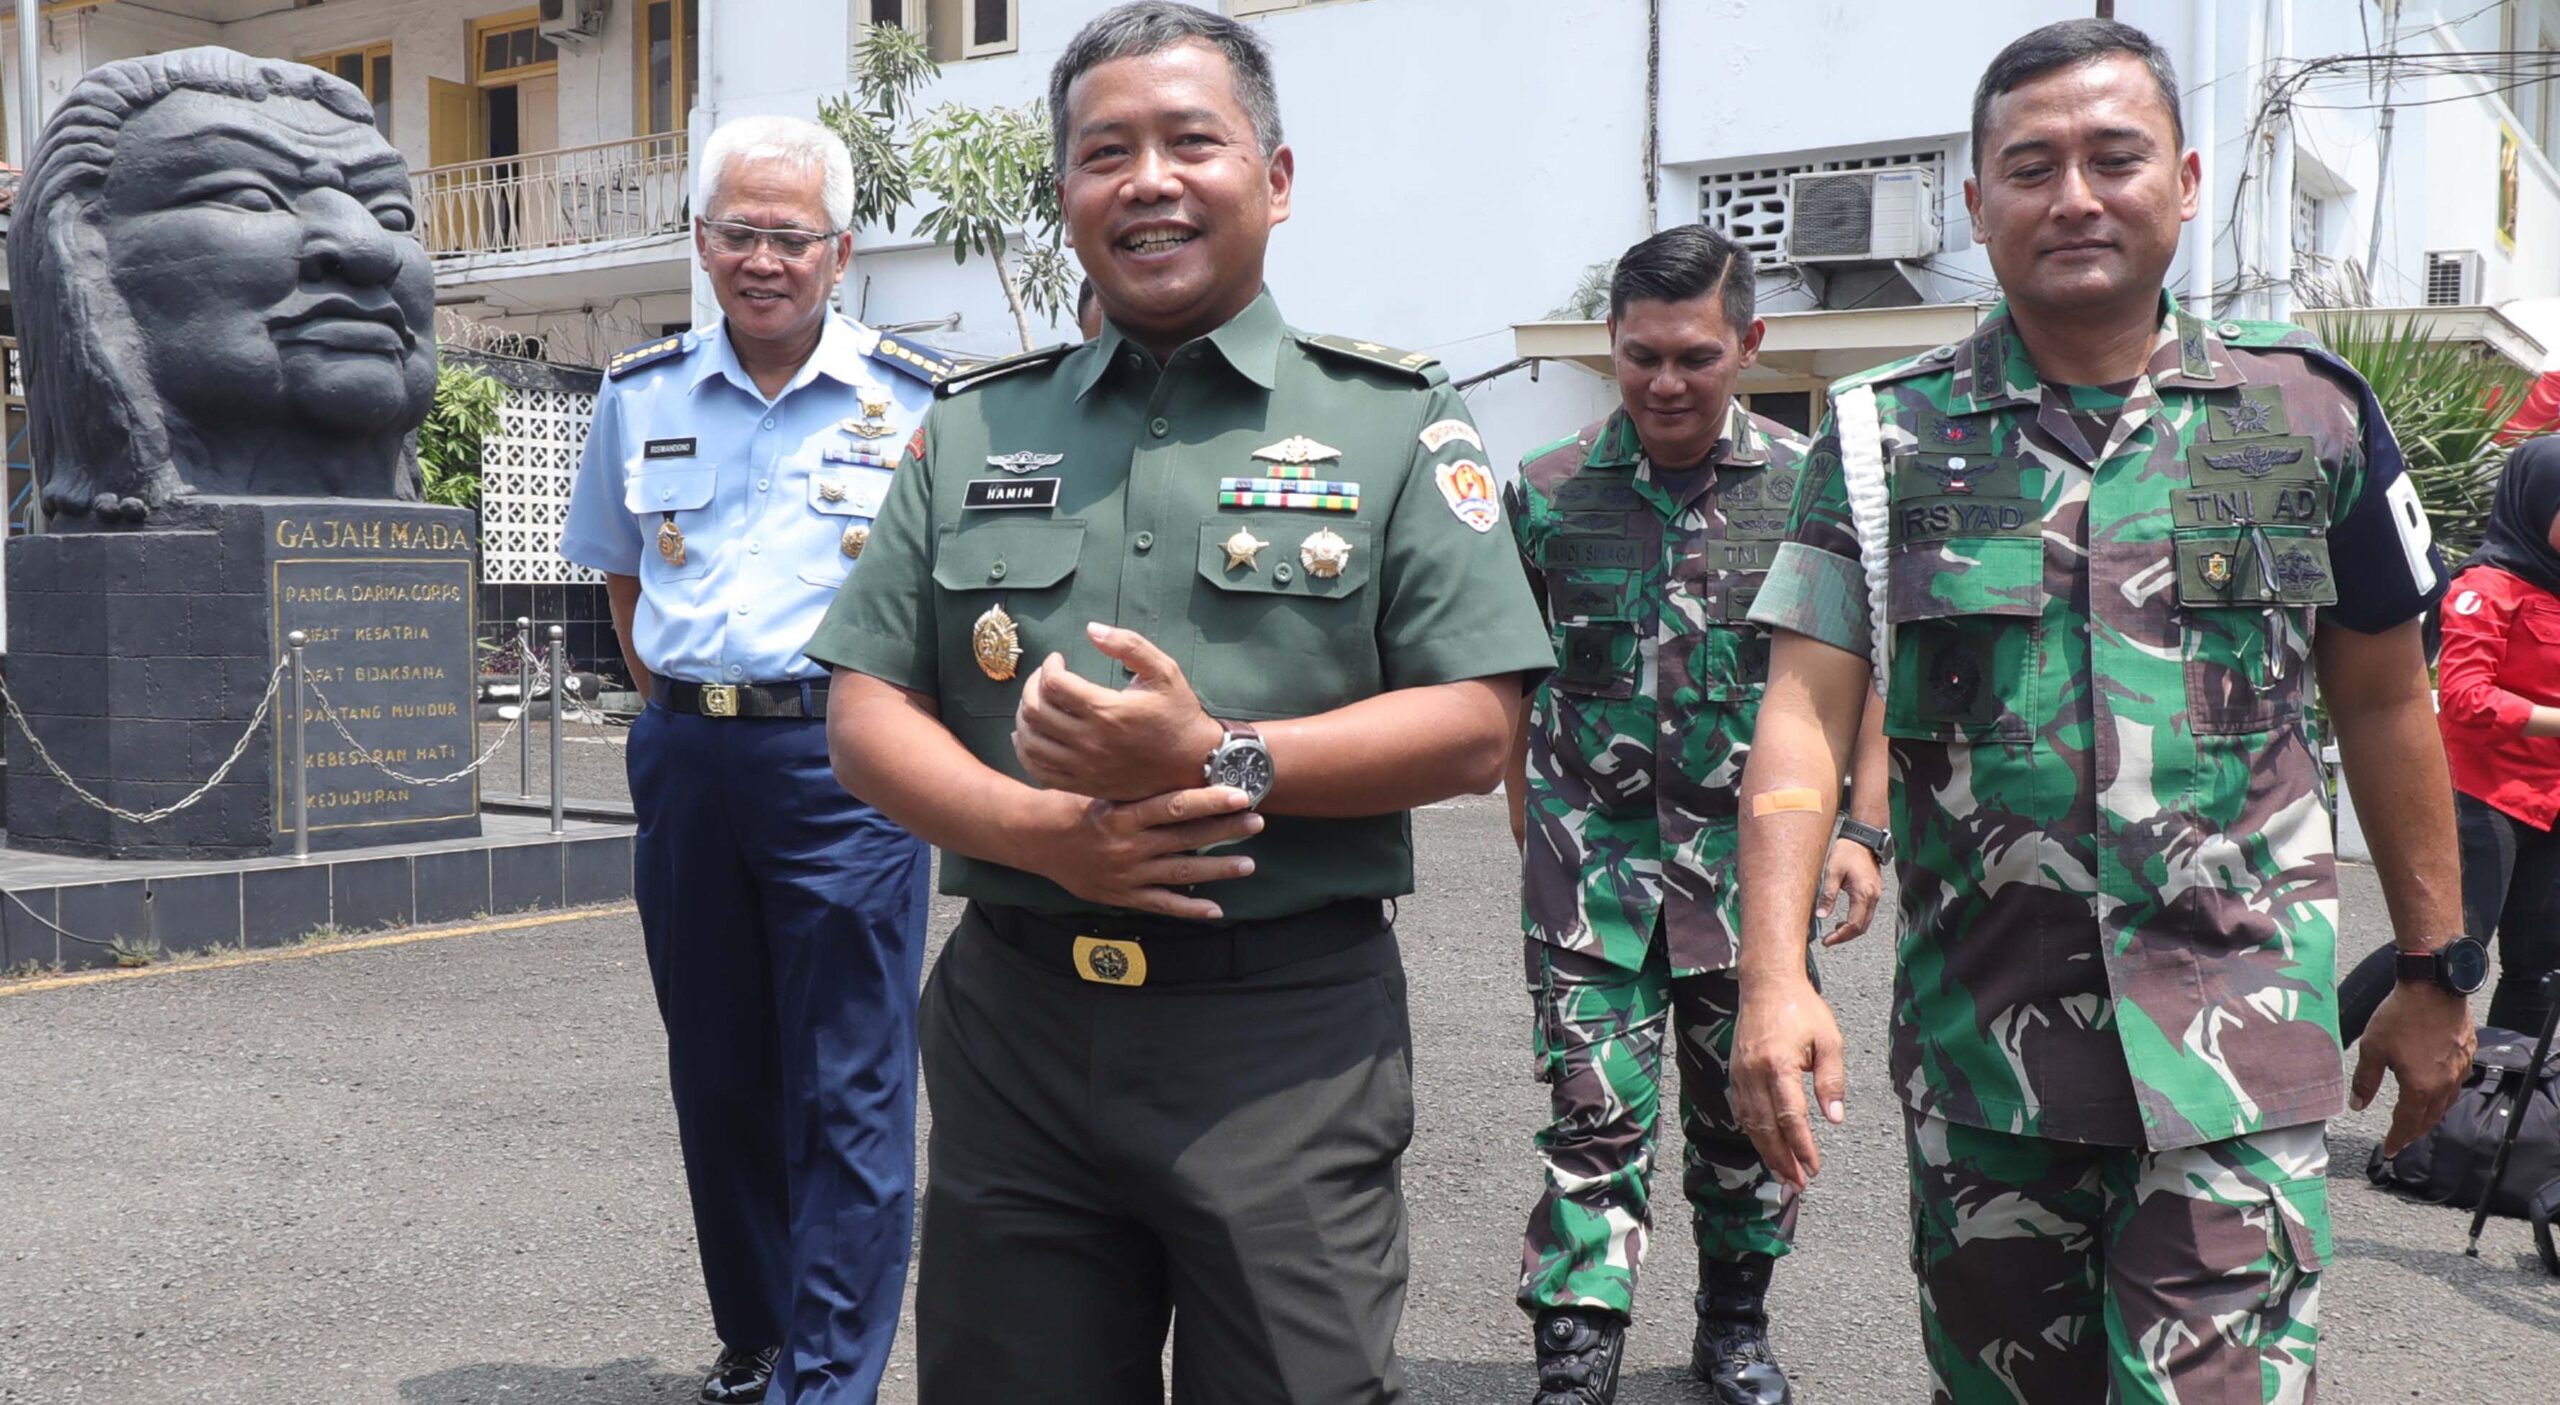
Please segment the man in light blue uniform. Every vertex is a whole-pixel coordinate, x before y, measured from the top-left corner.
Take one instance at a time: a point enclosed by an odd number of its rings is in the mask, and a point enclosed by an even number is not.
[[[915,1075],[914,1016],[927,903],[926,847],[842,790],[830,772],[824,726],[828,672],[801,651],[866,545],[870,526],[947,363],[926,349],[856,326],[827,308],[850,258],[851,160],[836,137],[801,119],[758,117],[726,124],[708,142],[694,238],[724,315],[718,324],[625,351],[611,362],[571,502],[562,555],[605,573],[625,659],[648,705],[629,736],[628,769],[638,819],[637,894],[649,964],[668,1038],[671,1080],[708,1296],[723,1349],[700,1398],[718,1405],[774,1398],[802,1405],[873,1401],[898,1315],[911,1236]]]

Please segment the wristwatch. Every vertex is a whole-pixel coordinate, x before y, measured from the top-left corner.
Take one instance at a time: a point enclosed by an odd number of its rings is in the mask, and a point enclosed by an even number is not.
[[[2402,983],[2430,983],[2449,993],[2467,997],[2485,985],[2488,967],[2488,950],[2479,939],[2465,935],[2456,938],[2435,951],[2422,953],[2398,952],[2395,962],[2396,979]]]
[[[1867,825],[1843,815],[1838,823],[1838,837],[1849,840],[1869,849],[1879,863],[1891,862],[1894,851],[1893,835],[1889,829]]]
[[[1242,790],[1249,796],[1249,807],[1258,807],[1271,790],[1273,782],[1273,764],[1267,747],[1252,724],[1236,721],[1221,721],[1225,737],[1211,753],[1204,766],[1205,784],[1231,786]]]

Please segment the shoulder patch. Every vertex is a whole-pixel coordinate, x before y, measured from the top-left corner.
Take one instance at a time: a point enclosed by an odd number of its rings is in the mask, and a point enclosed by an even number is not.
[[[608,362],[605,373],[609,379],[618,379],[632,372],[683,354],[686,349],[687,336],[681,334],[643,344],[616,354]]]
[[[1292,333],[1299,343],[1311,350],[1414,378],[1430,385],[1446,380],[1437,358],[1426,353],[1410,352],[1373,342],[1338,336]]]
[[[971,363],[957,362],[928,346],[882,333],[872,351],[874,358],[913,378],[931,384],[971,368]]]
[[[948,398],[1014,372],[1054,364],[1079,348],[1079,343],[1061,343],[977,365],[956,365],[935,382],[937,398]]]

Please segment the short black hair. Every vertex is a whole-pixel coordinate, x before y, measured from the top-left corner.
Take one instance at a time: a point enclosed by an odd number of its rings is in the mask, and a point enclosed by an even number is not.
[[[2178,78],[2167,52],[2143,30],[2112,20],[2077,18],[2048,24],[2013,41],[1992,60],[1974,92],[1971,117],[1972,166],[1977,177],[1983,168],[1990,105],[1997,97],[2050,72],[2091,62],[2117,53],[2136,57],[2147,69],[2171,118],[2174,142],[2182,153],[2185,144]]]
[[[1731,330],[1738,336],[1746,333],[1756,315],[1756,270],[1747,251],[1727,234],[1701,223],[1668,228],[1633,245],[1619,258],[1609,288],[1611,319],[1621,317],[1630,303],[1639,299],[1682,303],[1717,292]]]
[[[1264,156],[1276,153],[1283,139],[1274,77],[1266,44],[1254,31],[1224,15],[1176,0],[1129,0],[1092,19],[1074,35],[1052,68],[1048,85],[1048,105],[1053,134],[1053,160],[1056,177],[1064,179],[1069,141],[1068,96],[1073,83],[1091,69],[1115,60],[1148,56],[1185,43],[1200,43],[1221,52],[1230,66],[1236,96],[1253,126]]]

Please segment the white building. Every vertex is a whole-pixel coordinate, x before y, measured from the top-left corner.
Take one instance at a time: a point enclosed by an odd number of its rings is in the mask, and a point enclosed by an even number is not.
[[[2092,10],[2087,0],[1825,0],[1199,0],[1252,18],[1273,46],[1299,178],[1293,220],[1274,237],[1271,284],[1294,323],[1437,353],[1461,380],[1529,356],[1561,358],[1487,382],[1470,394],[1498,457],[1509,458],[1605,409],[1608,389],[1581,368],[1602,344],[1589,324],[1541,324],[1586,269],[1661,224],[1704,218],[1743,236],[1762,257],[1764,304],[1779,316],[1759,403],[1789,419],[1807,414],[1816,381],[1960,334],[1990,289],[1962,211],[1971,85],[1999,46],[2034,25]],[[442,303],[551,357],[586,363],[692,317],[687,153],[716,121],[757,111],[805,113],[842,89],[860,24],[919,25],[946,66],[923,102],[1022,103],[1040,95],[1057,52],[1108,0],[250,0],[57,0],[39,6],[45,97],[107,59],[203,42],[320,62],[360,78],[417,175]],[[2292,315],[2337,302],[2486,309],[2560,296],[2560,0],[2120,0],[2116,12],[2169,46],[2185,79],[2188,135],[2204,150],[2212,198],[2172,276],[2180,294],[2230,316]],[[1016,334],[989,269],[899,236],[865,230],[846,306],[872,324],[944,324],[940,339],[983,352],[1007,348]],[[2475,309],[2444,321],[2527,361],[2542,349],[2503,319]],[[1834,180],[1798,208],[1791,175],[1879,168],[1891,175]],[[23,114],[14,62],[0,76],[13,128]],[[1869,220],[1858,203],[1880,179],[1885,213]],[[1898,235],[1889,206],[1923,189]],[[1827,263],[1807,243],[1866,256]]]

